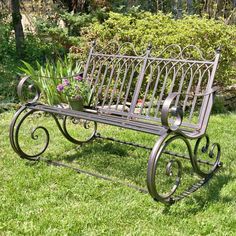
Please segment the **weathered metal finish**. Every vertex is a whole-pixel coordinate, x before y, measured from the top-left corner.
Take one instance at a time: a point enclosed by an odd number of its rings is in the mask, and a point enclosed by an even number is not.
[[[30,160],[39,160],[40,156],[46,151],[49,143],[49,132],[44,126],[39,126],[33,129],[31,136],[32,140],[37,140],[36,130],[44,131],[45,141],[41,150],[34,154],[29,154],[23,151],[19,142],[19,131],[27,118],[37,112],[43,112],[50,115],[55,121],[57,126],[64,137],[72,143],[80,145],[91,141],[97,138],[113,141],[145,149],[151,151],[148,163],[147,174],[147,184],[149,193],[154,199],[164,203],[172,203],[179,200],[195,191],[210,179],[222,164],[220,160],[221,149],[219,144],[215,143],[210,147],[210,140],[206,133],[208,123],[216,89],[213,85],[215,75],[220,55],[219,49],[212,60],[206,60],[198,47],[191,45],[182,49],[179,45],[170,45],[156,55],[152,55],[152,48],[150,44],[143,55],[138,55],[132,43],[126,43],[121,46],[114,44],[117,49],[114,54],[107,54],[105,49],[98,51],[94,42],[91,49],[84,69],[83,78],[88,80],[92,90],[92,94],[89,108],[82,111],[76,111],[59,107],[53,107],[39,103],[40,93],[39,89],[32,84],[28,88],[35,93],[34,98],[21,107],[14,116],[10,128],[10,141],[13,149],[20,157]],[[126,128],[159,136],[153,148],[130,142],[118,140],[112,137],[104,137],[97,132],[97,123],[101,123]],[[190,162],[193,170],[201,179],[186,190],[179,194],[177,190],[181,184],[183,170],[181,160],[186,160]],[[173,185],[168,192],[162,193],[157,183],[156,175],[164,154],[173,157],[164,167],[166,176],[174,179]],[[71,135],[67,127],[69,117],[75,125],[81,121],[84,129],[89,129],[89,122],[93,124],[91,135],[85,140],[79,140]],[[184,143],[187,154],[169,150],[173,142],[179,140]],[[19,97],[23,97],[23,88],[30,81],[30,77],[25,77],[20,82],[17,89]],[[199,154],[207,154],[210,160],[200,159]],[[197,139],[194,147],[190,144],[189,139]],[[210,166],[206,171],[202,166]],[[134,187],[145,192],[143,188]],[[123,51],[129,47],[128,53]],[[201,144],[205,139],[205,145]],[[77,170],[83,173],[87,171]],[[62,118],[62,125],[59,119]],[[93,174],[98,177],[101,175]],[[64,165],[58,163],[55,165]]]

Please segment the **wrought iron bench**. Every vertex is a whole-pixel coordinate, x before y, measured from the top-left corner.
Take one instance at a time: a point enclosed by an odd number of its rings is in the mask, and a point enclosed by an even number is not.
[[[210,141],[206,132],[216,88],[212,86],[221,52],[217,50],[212,60],[204,59],[199,49],[194,46],[182,48],[177,45],[171,45],[156,56],[151,55],[151,46],[149,45],[144,55],[137,55],[132,45],[128,43],[119,47],[117,52],[112,55],[102,51],[97,51],[95,43],[90,50],[83,74],[83,79],[88,80],[93,91],[93,95],[90,101],[90,106],[81,111],[79,111],[46,105],[39,103],[40,91],[31,85],[36,95],[32,100],[24,104],[16,113],[11,123],[10,130],[10,141],[15,152],[22,158],[30,160],[38,160],[48,147],[49,139],[49,131],[41,125],[32,131],[31,138],[36,139],[35,131],[41,129],[46,133],[46,143],[42,150],[35,154],[27,154],[21,147],[19,143],[19,131],[24,120],[33,113],[40,111],[51,115],[65,138],[76,144],[88,143],[96,138],[105,138],[109,140],[147,149],[151,151],[147,169],[147,183],[148,191],[153,198],[164,203],[172,203],[194,192],[210,179],[221,164],[220,159],[220,145],[215,143],[210,147]],[[142,145],[103,136],[97,132],[97,123],[112,125],[156,135],[158,138],[153,148]],[[93,132],[87,140],[81,141],[71,136],[67,128],[68,117],[84,121],[84,129],[88,128],[89,122],[93,124]],[[177,190],[181,182],[181,176],[183,169],[180,159],[188,160],[194,173],[200,177],[198,181],[179,194]],[[170,191],[161,191],[162,186],[158,186],[157,168],[160,163],[160,159],[167,155],[172,157],[164,164],[165,174],[174,181]],[[178,139],[185,147],[183,153],[168,150]],[[31,79],[25,76],[18,85],[18,95],[22,96],[24,85]],[[199,149],[202,154],[206,153],[210,156],[210,161],[199,159]],[[58,116],[63,117],[63,125],[58,120]],[[130,55],[131,48],[134,53]],[[122,52],[125,48],[129,51]]]

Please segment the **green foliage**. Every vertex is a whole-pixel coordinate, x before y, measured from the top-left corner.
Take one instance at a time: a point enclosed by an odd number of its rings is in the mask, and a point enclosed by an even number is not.
[[[74,63],[71,59],[65,58],[64,60],[58,59],[55,63],[51,61],[47,60],[45,64],[43,65],[37,62],[37,67],[36,69],[31,65],[23,60],[24,67],[19,67],[20,70],[25,74],[31,77],[31,79],[40,90],[42,93],[42,99],[46,101],[49,105],[53,105],[58,104],[62,102],[67,102],[65,94],[57,92],[57,86],[62,83],[62,80],[66,77],[73,77],[81,71],[81,66],[78,62]]]
[[[11,59],[12,57],[14,58],[15,51],[14,48],[14,42],[11,36],[11,28],[9,24],[1,24],[4,23],[0,21],[0,43],[0,53],[1,57],[0,58],[0,62],[1,64],[5,64],[13,59]]]
[[[45,37],[52,43],[55,42],[68,51],[71,46],[79,45],[79,38],[82,26],[83,28],[97,22],[103,23],[108,17],[108,15],[104,9],[99,9],[88,14],[83,14],[79,13],[75,14],[66,12],[61,10],[59,12],[44,18],[37,18],[36,27],[37,33],[41,39]]]
[[[37,34],[37,36],[33,34],[28,33],[26,36],[25,41],[26,53],[25,51],[24,61],[27,61],[31,63],[34,62],[38,61],[42,63],[46,61],[47,58],[52,60],[62,56],[66,53],[65,49],[61,47],[60,43],[56,41],[52,42],[46,38],[40,38]]]
[[[226,107],[224,105],[225,102],[223,97],[221,96],[216,96],[214,100],[214,103],[212,108],[212,112],[213,114],[226,113],[227,111]]]
[[[16,94],[16,87],[19,78],[17,76],[18,70],[18,66],[22,66],[22,62],[18,58],[16,54],[15,47],[15,42],[14,38],[12,34],[12,26],[10,22],[10,17],[6,14],[2,14],[0,17],[0,56],[0,100],[7,102],[14,102],[18,101]],[[64,50],[55,42],[48,42],[45,38],[41,39],[35,35],[29,33],[25,35],[25,54],[23,59],[30,62],[34,66],[36,66],[36,61],[42,63],[45,61],[46,57],[51,59],[64,54]]]
[[[206,58],[210,59],[212,56],[212,52],[220,46],[222,51],[220,66],[217,72],[217,79],[218,84],[224,86],[230,83],[235,78],[236,70],[235,64],[236,58],[236,42],[235,38],[236,26],[226,26],[223,22],[212,20],[205,18],[200,18],[196,16],[186,16],[180,20],[173,19],[171,15],[165,15],[161,13],[157,14],[153,14],[146,12],[142,12],[134,14],[128,14],[126,15],[118,13],[110,12],[109,19],[102,24],[96,22],[88,27],[84,27],[82,30],[80,39],[82,48],[84,48],[83,53],[88,50],[89,41],[90,42],[96,38],[98,47],[105,48],[110,41],[128,42],[132,42],[136,47],[137,52],[143,53],[149,42],[152,42],[153,46],[152,54],[156,54],[170,44],[178,44],[184,47],[190,45],[196,45],[203,51]],[[107,53],[112,52],[112,48],[108,48]]]
[[[13,102],[15,99],[15,93],[16,89],[15,88],[17,80],[16,79],[17,70],[16,69],[17,62],[15,50],[15,43],[12,37],[11,26],[6,16],[5,15],[1,17],[0,18],[0,101]]]

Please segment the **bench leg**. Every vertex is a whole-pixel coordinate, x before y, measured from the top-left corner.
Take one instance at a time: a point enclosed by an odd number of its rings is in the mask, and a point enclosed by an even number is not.
[[[221,166],[220,159],[220,148],[219,144],[213,144],[211,149],[209,150],[209,139],[207,135],[204,136],[198,139],[194,147],[194,151],[193,151],[190,143],[187,138],[180,134],[171,133],[165,132],[159,139],[156,143],[153,148],[148,162],[147,177],[147,184],[148,190],[153,199],[159,201],[163,203],[171,204],[189,195],[194,192],[207,182],[213,175],[216,170]],[[175,194],[177,190],[181,183],[181,179],[183,168],[181,163],[178,158],[181,158],[190,161],[193,171],[201,177],[199,181],[180,193]],[[167,150],[168,146],[172,143],[172,147],[176,145],[173,142],[176,140],[181,140],[185,147],[185,151],[187,151],[187,154],[178,153]],[[215,162],[209,162],[205,160],[199,160],[198,155],[200,144],[203,139],[207,140],[205,144],[200,151],[203,153],[209,153],[211,160],[215,155],[216,159]],[[208,171],[205,171],[200,168],[203,166],[209,166]],[[165,154],[172,157],[165,160]],[[159,160],[164,159],[164,164],[162,161]]]
[[[174,202],[172,196],[176,191],[180,184],[182,172],[182,165],[180,161],[176,159],[171,160],[164,166],[165,170],[165,174],[169,179],[169,176],[172,180],[172,186],[170,186],[169,192],[165,191],[165,193],[161,193],[163,192],[157,190],[156,177],[161,178],[164,176],[155,176],[158,174],[157,171],[157,167],[160,163],[160,160],[162,156],[166,151],[166,147],[170,144],[175,140],[178,139],[182,139],[185,143],[187,146],[187,150],[188,148],[189,155],[192,155],[191,147],[188,141],[183,137],[179,135],[175,135],[169,138],[168,139],[169,133],[164,133],[159,139],[154,146],[150,155],[149,162],[148,160],[147,180],[147,184],[148,190],[153,199],[159,201],[163,203],[170,203]],[[174,175],[173,168],[177,168]],[[160,187],[161,189],[161,186],[157,186]]]
[[[214,172],[220,167],[221,167],[222,163],[220,162],[221,150],[220,145],[217,143],[213,143],[210,149],[210,140],[208,135],[206,133],[205,135],[197,139],[196,143],[194,147],[194,151],[193,155],[191,159],[191,163],[194,170],[199,176],[204,178],[211,177]],[[199,160],[199,156],[203,154],[207,154],[210,159],[211,163],[210,168],[206,170],[202,169],[198,161]],[[204,139],[205,141],[204,146],[202,143]],[[215,161],[212,160],[216,159],[215,160]]]
[[[96,138],[97,130],[97,122],[90,121],[86,120],[79,120],[72,117],[71,118],[72,123],[75,125],[80,125],[83,129],[85,131],[91,129],[91,132],[86,138],[82,139],[74,138],[69,132],[67,126],[68,120],[68,116],[64,116],[62,126],[60,124],[58,120],[55,115],[52,114],[53,117],[59,129],[65,138],[69,141],[75,144],[81,145],[89,142]]]
[[[10,142],[13,149],[20,157],[31,161],[35,161],[39,159],[39,156],[43,154],[46,150],[48,146],[49,142],[49,134],[48,130],[44,127],[42,126],[38,126],[33,129],[30,136],[32,140],[37,140],[39,136],[35,133],[39,130],[43,131],[44,133],[45,138],[44,143],[42,146],[41,150],[36,153],[32,154],[27,153],[22,149],[20,144],[19,141],[19,132],[22,125],[27,118],[35,112],[34,110],[28,110],[27,106],[22,106],[15,114],[12,120],[10,127],[9,135],[10,139]]]
[[[27,107],[27,105],[24,105],[16,112],[12,120],[9,133],[10,141],[12,147],[15,152],[22,158],[33,161],[37,161],[41,155],[45,152],[49,144],[50,138],[48,129],[42,126],[38,126],[34,128],[31,132],[30,137],[33,140],[38,140],[39,136],[38,130],[44,131],[41,135],[45,135],[44,143],[41,149],[36,153],[30,154],[23,150],[20,144],[19,139],[19,133],[23,123],[26,123],[28,118],[38,111]],[[68,130],[67,124],[68,122],[68,118],[66,115],[63,119],[62,126],[57,117],[54,113],[45,113],[53,117],[60,131],[65,138],[69,141],[75,144],[80,145],[88,142],[92,140],[96,137],[97,127],[97,122],[92,122],[93,124],[85,120],[81,122],[83,129],[87,130],[92,127],[92,134],[91,134],[83,140],[79,140],[71,136]],[[72,118],[72,122],[75,126],[79,121]],[[32,152],[32,147],[31,150]]]

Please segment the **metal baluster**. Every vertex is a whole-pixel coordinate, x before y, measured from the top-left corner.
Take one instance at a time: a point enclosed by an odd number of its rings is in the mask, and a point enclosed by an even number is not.
[[[164,93],[166,87],[166,83],[170,72],[172,69],[178,62],[174,62],[168,71],[167,65],[172,62],[168,61],[170,62],[166,63],[165,68],[165,77],[163,83],[162,89],[158,100],[157,107],[155,113],[155,117],[157,117],[160,107]]]
[[[192,66],[189,62],[190,74],[190,79],[186,92],[186,94],[182,110],[185,111],[187,103],[189,96],[188,94],[190,94],[191,89],[195,73],[197,72],[195,71],[194,75],[193,72],[193,67],[194,63]]]
[[[202,72],[203,71],[199,70],[199,77],[197,86],[195,90],[194,94],[197,94],[200,92],[202,80],[205,74],[208,69],[206,69]],[[195,108],[195,106],[197,101],[197,97],[198,96],[194,95],[193,101],[192,103],[191,110],[189,118],[189,122],[191,122],[192,118]]]
[[[125,64],[125,70],[122,81],[121,86],[119,92],[118,98],[116,104],[116,109],[117,111],[118,107],[120,101],[121,95],[123,90],[126,78],[128,71],[131,65],[133,65],[131,62],[128,67],[127,63],[129,63],[129,60],[127,60]]]
[[[102,104],[102,106],[103,108],[106,102],[107,96],[109,92],[111,81],[112,83],[113,76],[115,69],[119,63],[122,58],[119,58],[118,61],[115,61],[115,59],[117,59],[118,58],[114,58],[114,59],[115,63],[111,65],[113,66],[112,67],[108,83],[107,84],[105,93]]]
[[[128,97],[130,93],[131,84],[132,84],[133,77],[136,71],[136,68],[141,65],[142,60],[139,61],[137,65],[134,66],[136,67],[134,67],[130,76],[130,81],[129,79],[128,85],[126,91],[125,98],[123,106],[123,110],[124,110],[127,102]],[[131,113],[131,109],[130,107],[129,113]]]
[[[139,75],[139,76],[135,89],[131,104],[130,113],[133,114],[136,106],[139,95],[139,94],[142,84],[145,73],[146,67],[151,50],[152,46],[150,43],[147,48],[143,63],[141,71]]]
[[[158,62],[157,65],[157,76],[155,84],[153,91],[153,92],[150,104],[149,103],[148,114],[150,114],[151,109],[153,106],[153,104],[155,96],[158,86],[159,81],[160,79],[161,73],[164,67],[163,66],[161,70],[160,71],[160,66],[158,65],[160,65],[162,61],[156,61]]]
[[[125,65],[127,60],[125,59],[124,59],[122,64],[121,66],[119,62],[119,68],[116,78],[112,93],[109,104],[109,109],[111,105],[114,97],[114,94],[117,88],[118,83],[120,76],[120,75],[122,71],[123,66]],[[117,111],[117,108],[116,109]]]
[[[154,71],[152,67],[152,63],[155,61],[152,61],[148,67],[147,65],[147,70],[149,66],[151,71],[150,74],[149,79],[147,84],[145,92],[144,97],[142,100],[141,108],[140,109],[139,114],[142,114],[145,102],[146,102],[146,98],[149,91],[149,89],[150,85],[153,80],[152,79],[153,75],[153,71]]]
[[[105,69],[102,79],[101,83],[98,89],[97,96],[95,97],[97,97],[96,101],[95,105],[96,103],[96,107],[98,104],[100,95],[102,92],[102,88],[104,84],[108,70],[110,65],[114,59],[114,58],[110,61],[109,61],[111,58],[109,55],[106,60],[102,63],[101,64],[103,67],[105,64]]]
[[[96,45],[96,41],[93,41],[92,44],[92,46],[90,50],[86,65],[84,71],[83,77],[86,78],[87,77],[87,73],[89,68],[91,59],[94,49]]]
[[[185,71],[183,67],[186,63],[183,63],[181,67],[182,71],[181,79],[178,91],[179,94],[176,98],[175,102],[175,106],[178,106],[176,105],[180,102],[179,101],[181,94],[184,81],[186,77],[186,75],[188,71],[188,70]]]

